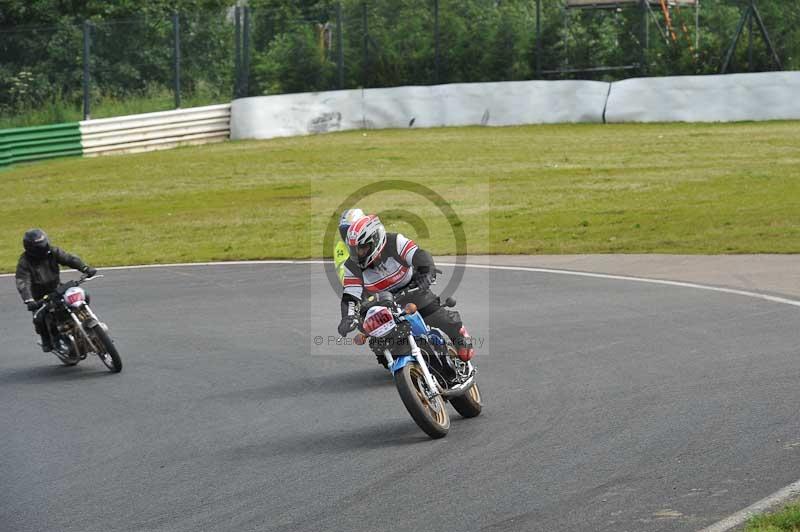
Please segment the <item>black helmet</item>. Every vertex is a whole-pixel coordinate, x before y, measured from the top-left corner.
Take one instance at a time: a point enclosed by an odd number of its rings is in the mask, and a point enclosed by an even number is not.
[[[35,259],[41,259],[47,257],[50,253],[50,245],[49,240],[45,232],[40,229],[31,229],[25,233],[23,240],[23,244],[26,254]]]

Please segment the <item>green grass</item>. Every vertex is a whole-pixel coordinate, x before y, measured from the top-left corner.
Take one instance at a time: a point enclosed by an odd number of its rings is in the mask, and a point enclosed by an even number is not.
[[[174,96],[171,91],[164,89],[156,89],[146,95],[121,99],[106,95],[93,97],[90,110],[92,119],[170,110],[175,108]],[[67,102],[60,99],[55,99],[42,105],[10,114],[0,115],[0,129],[9,128],[45,125],[84,120],[82,104]],[[183,96],[181,103],[182,108],[186,108],[225,102],[226,98],[216,96],[205,91],[200,91],[192,96]]]
[[[54,241],[100,265],[182,261],[317,257],[328,254],[321,245],[324,228],[346,196],[365,184],[389,179],[422,182],[446,198],[461,218],[470,253],[553,254],[582,253],[800,253],[800,121],[714,125],[572,125],[353,132],[265,141],[233,142],[152,153],[85,159],[67,159],[16,167],[0,173],[0,269],[8,271],[15,265],[23,230],[36,225],[48,230]],[[401,191],[372,196],[358,206],[379,212],[404,207],[427,221],[430,234],[418,236],[403,213],[384,213],[391,226],[418,238],[424,246],[439,254],[454,252],[453,234],[440,212],[426,201]]]
[[[788,505],[782,510],[777,513],[753,517],[747,523],[745,530],[747,532],[800,532],[800,503],[796,503]]]

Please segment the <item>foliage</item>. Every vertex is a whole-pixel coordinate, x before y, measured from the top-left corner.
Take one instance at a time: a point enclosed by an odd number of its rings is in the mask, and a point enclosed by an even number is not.
[[[235,79],[240,79],[239,94],[253,95],[349,88],[544,78],[616,79],[638,75],[712,74],[719,71],[744,8],[742,0],[702,0],[699,36],[695,32],[695,9],[674,7],[670,11],[675,40],[664,26],[664,18],[657,6],[645,17],[638,6],[609,10],[564,10],[563,0],[542,0],[541,47],[537,52],[535,0],[340,0],[237,0],[249,10],[248,41],[242,44],[242,67],[236,73],[233,0],[137,0],[64,2],[57,0],[6,0],[0,14],[0,116],[35,114],[44,106],[73,108],[81,104],[83,21],[90,21],[92,102],[96,108],[105,99],[145,98],[150,94],[173,89],[173,11],[180,11],[182,95],[190,99],[198,90],[224,101],[234,94]],[[800,2],[758,0],[757,4],[786,70],[800,68]],[[747,28],[733,55],[730,71],[764,71],[776,68],[756,27],[753,42],[753,62],[749,61]],[[590,70],[598,66],[628,69]],[[543,73],[537,73],[537,53]],[[339,66],[344,76],[339,83]]]
[[[301,27],[277,35],[266,52],[257,56],[254,65],[254,81],[259,86],[261,94],[269,94],[293,92],[318,91],[331,88],[335,66],[320,53],[312,28]]]
[[[182,29],[182,91],[190,100],[198,89],[216,94],[219,99],[231,95],[233,43],[230,21],[226,17],[228,1],[219,0],[168,1],[164,0],[105,2],[63,2],[52,0],[7,0],[0,14],[0,116],[37,115],[43,105],[58,108],[60,113],[67,113],[82,100],[83,44],[84,21],[88,22],[91,54],[92,105],[102,105],[102,99],[141,98],[173,85],[172,9],[180,9]]]

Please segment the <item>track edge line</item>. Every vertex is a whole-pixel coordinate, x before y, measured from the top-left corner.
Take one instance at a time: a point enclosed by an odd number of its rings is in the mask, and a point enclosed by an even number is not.
[[[443,262],[438,264],[443,266],[493,270],[522,271],[604,279],[618,280],[696,289],[743,296],[796,307],[800,308],[800,301],[788,298],[750,291],[691,282],[613,274],[599,273],[561,269],[519,266],[511,266],[480,264],[462,264]],[[105,267],[100,269],[104,271],[187,267],[253,265],[290,264],[322,264],[331,263],[331,260],[312,259],[308,260],[279,260],[256,260],[182,263],[156,264]],[[13,277],[12,273],[0,274],[0,278]]]

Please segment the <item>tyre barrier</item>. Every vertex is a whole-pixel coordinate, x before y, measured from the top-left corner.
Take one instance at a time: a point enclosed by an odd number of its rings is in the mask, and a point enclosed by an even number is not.
[[[0,130],[0,167],[22,162],[27,162],[67,156],[95,156],[111,154],[132,153],[172,148],[176,146],[202,144],[227,140],[230,135],[230,103],[201,107],[43,126],[6,129]]]

